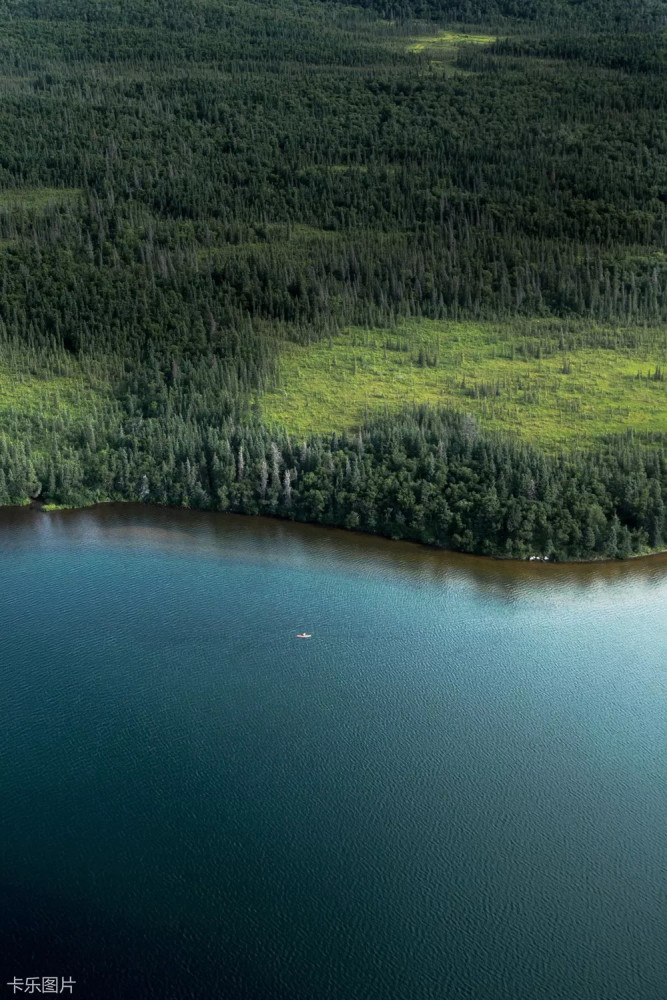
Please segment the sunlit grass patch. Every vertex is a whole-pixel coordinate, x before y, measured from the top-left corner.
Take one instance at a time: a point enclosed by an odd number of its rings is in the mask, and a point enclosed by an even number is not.
[[[0,361],[0,423],[10,417],[41,418],[50,424],[60,421],[66,425],[79,424],[89,419],[91,412],[99,401],[103,390],[93,384],[72,362],[71,371],[63,375],[46,374],[32,374],[15,370],[9,365]]]
[[[482,34],[471,34],[463,32],[445,31],[435,35],[429,35],[412,40],[407,49],[412,52],[423,52],[427,50],[430,55],[437,58],[437,55],[446,56],[453,54],[459,46],[463,44],[486,45],[492,44],[497,40],[497,36]]]
[[[483,427],[517,436],[551,450],[593,443],[600,438],[627,430],[667,432],[667,374],[665,342],[656,341],[648,348],[639,350],[586,347],[566,351],[548,347],[552,352],[541,358],[523,350],[523,340],[510,325],[416,321],[392,331],[351,330],[327,342],[307,347],[286,345],[281,358],[279,387],[261,400],[265,420],[298,435],[356,429],[373,412],[395,411],[410,403],[443,406],[474,415]]]
[[[321,175],[325,176],[329,174],[335,175],[356,173],[357,174],[368,174],[368,169],[367,165],[358,163],[328,163],[324,164],[313,164],[312,166],[302,167],[298,172],[298,176]]]
[[[303,262],[317,245],[343,243],[350,240],[350,232],[323,229],[303,224],[272,223],[265,226],[258,225],[250,239],[239,242],[227,243],[200,249],[198,255],[200,260],[218,262],[222,263],[235,257],[273,252],[286,254],[290,260]],[[370,233],[366,231],[357,231],[356,236],[365,235],[375,239],[382,239],[387,242],[399,238],[401,234]]]
[[[40,211],[52,206],[70,203],[79,199],[81,195],[81,190],[72,188],[15,188],[11,189],[0,190],[0,210],[13,210]]]

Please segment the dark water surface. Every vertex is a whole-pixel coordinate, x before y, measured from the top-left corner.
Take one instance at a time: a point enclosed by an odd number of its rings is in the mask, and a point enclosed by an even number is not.
[[[83,512],[4,511],[0,517],[0,957],[3,997],[13,976],[72,976],[78,998],[225,998],[282,1000],[667,1000],[667,557],[626,564],[565,567],[487,562],[320,529],[230,516],[105,506]]]

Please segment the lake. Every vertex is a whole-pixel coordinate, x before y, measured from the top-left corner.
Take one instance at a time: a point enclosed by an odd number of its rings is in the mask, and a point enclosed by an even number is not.
[[[2,983],[33,976],[71,977],[73,997],[276,1000],[665,1000],[667,990],[667,557],[602,565],[560,566],[493,562],[314,527],[224,515],[112,505],[83,511],[46,514],[26,509],[0,511],[0,745],[1,945]]]

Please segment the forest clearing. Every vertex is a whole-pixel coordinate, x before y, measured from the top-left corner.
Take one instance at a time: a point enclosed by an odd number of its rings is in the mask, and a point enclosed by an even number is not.
[[[667,433],[667,333],[662,328],[627,330],[581,328],[583,346],[560,347],[553,320],[505,324],[445,323],[421,320],[399,323],[394,330],[349,330],[326,342],[311,346],[286,345],[280,357],[279,388],[261,398],[262,411],[269,424],[280,424],[296,435],[358,430],[373,413],[397,411],[406,403],[436,405],[472,414],[485,429],[506,433],[551,451],[592,444],[612,434]],[[569,343],[579,341],[577,323],[564,325]],[[609,346],[587,346],[594,340]]]

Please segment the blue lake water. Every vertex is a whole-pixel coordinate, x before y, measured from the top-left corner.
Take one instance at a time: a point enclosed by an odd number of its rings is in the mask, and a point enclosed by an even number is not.
[[[220,515],[110,507],[78,512],[4,511],[0,520],[0,865],[0,997],[13,977],[72,976],[79,998],[233,998],[259,1000],[664,1000],[667,996],[667,559],[581,568],[500,564],[309,527]]]

